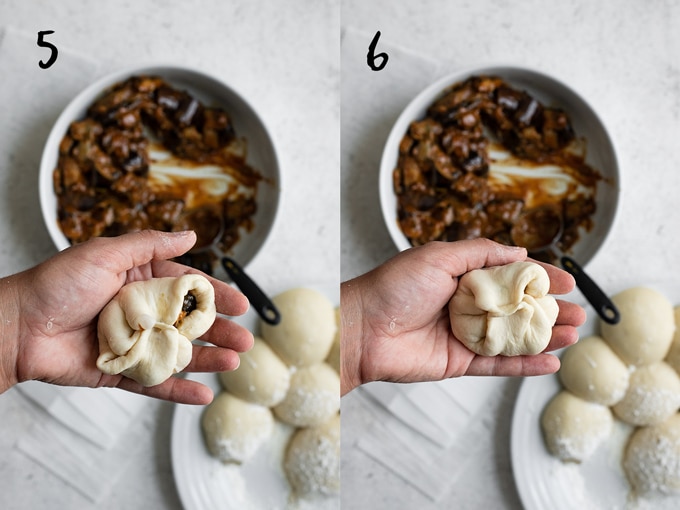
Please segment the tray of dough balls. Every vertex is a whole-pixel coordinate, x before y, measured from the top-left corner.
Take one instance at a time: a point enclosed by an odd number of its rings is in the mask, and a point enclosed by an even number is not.
[[[680,508],[680,308],[680,285],[665,284],[628,287],[611,297],[621,314],[620,323],[611,325],[598,320],[592,308],[585,306],[589,318],[581,329],[579,342],[562,350],[560,371],[555,375],[525,379],[516,401],[511,434],[511,452],[514,475],[520,496],[526,509],[674,509]]]
[[[252,310],[235,320],[252,331],[255,337],[253,349],[240,355],[240,367],[234,371],[217,374],[192,374],[188,377],[210,386],[216,395],[209,406],[177,406],[174,413],[171,442],[173,471],[181,500],[186,510],[219,508],[247,510],[272,509],[338,509],[340,484],[340,401],[338,313],[339,293],[337,285],[323,284],[283,289],[271,299],[281,314],[280,324],[273,326],[262,322]]]

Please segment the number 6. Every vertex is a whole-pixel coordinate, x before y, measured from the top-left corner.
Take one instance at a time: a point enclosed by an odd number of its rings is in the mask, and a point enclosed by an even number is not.
[[[42,47],[49,48],[51,51],[50,58],[44,63],[41,59],[38,64],[41,69],[46,69],[52,66],[56,60],[58,55],[58,49],[52,43],[45,41],[44,36],[49,35],[55,32],[52,30],[46,30],[44,31],[39,31],[38,33],[37,46]]]

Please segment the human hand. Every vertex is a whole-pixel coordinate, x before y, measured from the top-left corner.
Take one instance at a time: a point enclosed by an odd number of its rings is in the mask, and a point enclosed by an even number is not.
[[[60,385],[95,387],[110,386],[170,401],[194,404],[206,404],[212,400],[212,390],[197,382],[174,377],[157,386],[145,387],[121,375],[106,375],[98,370],[95,363],[99,353],[97,337],[97,315],[125,284],[154,277],[173,276],[201,272],[168,260],[189,251],[197,239],[193,232],[167,233],[155,231],[144,231],[113,238],[97,238],[66,249],[40,265],[21,273],[0,280],[0,301],[3,317],[1,345],[2,365],[0,372],[0,392],[15,383],[35,379]],[[239,365],[238,353],[252,348],[253,337],[250,331],[220,316],[202,339],[215,346],[194,346],[192,360],[184,371],[209,372],[232,370]],[[249,307],[246,297],[226,283],[208,277],[214,287],[217,312],[232,316],[242,315]]]
[[[559,369],[559,359],[548,352],[574,343],[579,336],[575,328],[585,321],[585,311],[576,304],[558,300],[560,310],[550,342],[545,352],[534,356],[486,357],[474,354],[455,338],[451,330],[447,305],[457,287],[458,277],[474,269],[506,264],[527,259],[526,249],[501,245],[485,239],[450,243],[436,242],[404,251],[372,271],[342,284],[341,292],[342,378],[342,394],[359,385],[371,381],[411,382],[436,380],[465,375],[525,376],[552,373]],[[548,264],[541,264],[547,271],[551,281],[550,294],[565,294],[574,288],[574,280],[568,273]]]

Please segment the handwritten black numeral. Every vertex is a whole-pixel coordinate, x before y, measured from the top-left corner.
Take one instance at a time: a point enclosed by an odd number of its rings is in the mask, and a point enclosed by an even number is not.
[[[381,34],[381,32],[377,31],[369,46],[369,50],[367,56],[367,63],[370,68],[374,71],[379,71],[383,69],[386,65],[388,61],[389,57],[387,53],[383,52],[376,54],[375,52],[377,44]],[[380,62],[376,64],[376,60],[380,60]]]
[[[45,40],[45,36],[52,34],[55,32],[52,30],[47,30],[38,32],[37,45],[42,48],[46,48],[50,49],[50,55],[49,59],[44,63],[41,59],[38,63],[39,67],[43,69],[47,69],[53,65],[57,59],[58,53],[57,47],[53,44]]]

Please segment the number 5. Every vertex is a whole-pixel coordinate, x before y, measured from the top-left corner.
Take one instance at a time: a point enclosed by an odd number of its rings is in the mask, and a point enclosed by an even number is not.
[[[44,36],[49,35],[55,32],[52,30],[46,30],[44,31],[39,31],[38,34],[37,45],[40,47],[50,48],[51,52],[50,56],[47,62],[39,61],[38,66],[43,69],[46,69],[52,66],[56,60],[58,55],[58,49],[52,43],[45,41]]]

